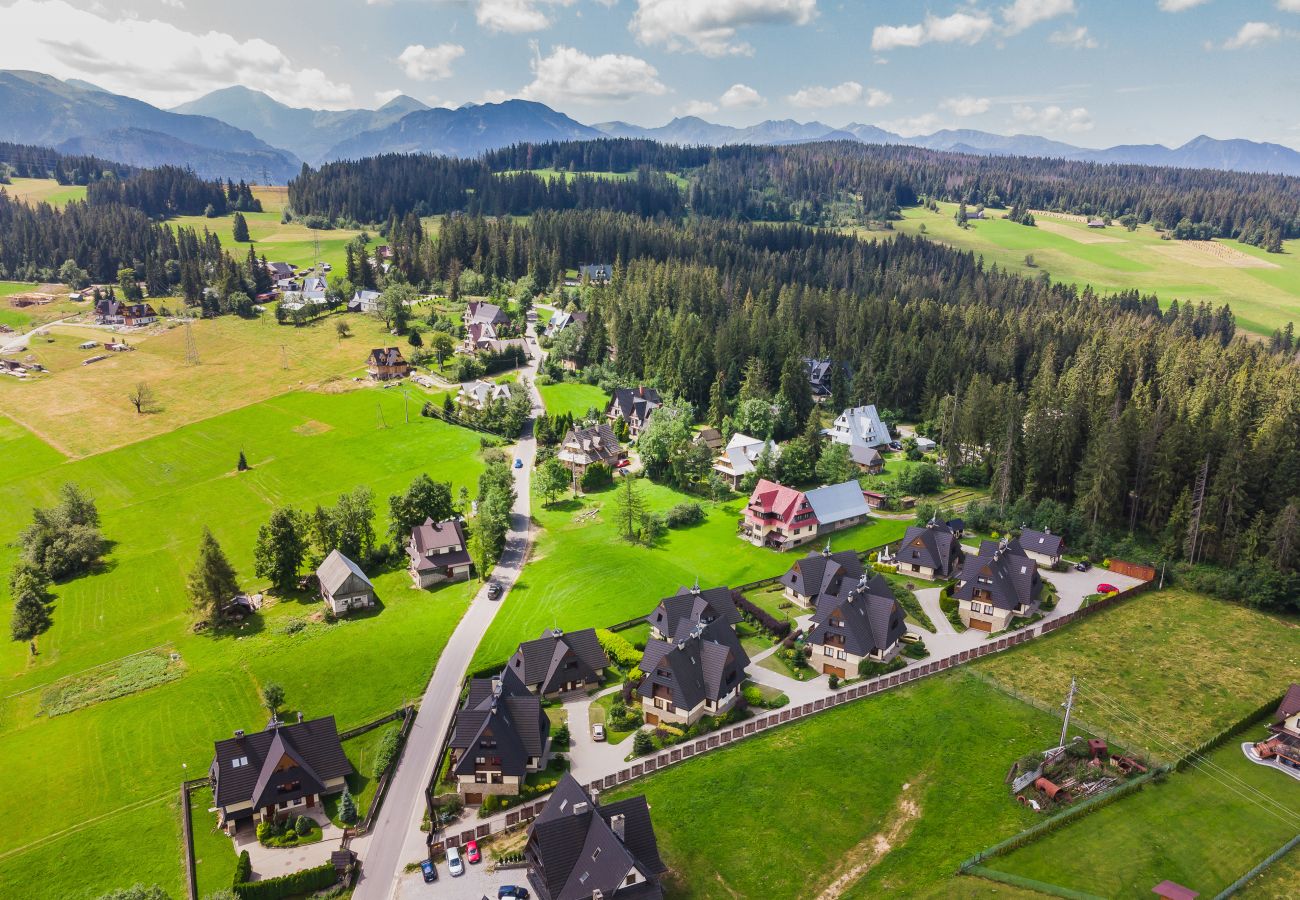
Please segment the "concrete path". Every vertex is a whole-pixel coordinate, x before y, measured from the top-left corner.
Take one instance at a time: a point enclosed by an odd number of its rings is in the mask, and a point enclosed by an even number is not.
[[[530,419],[519,442],[512,449],[512,456],[523,460],[523,468],[512,468],[517,496],[505,548],[490,580],[503,587],[499,600],[489,600],[485,583],[450,638],[428,685],[380,814],[368,834],[353,841],[351,847],[362,860],[361,873],[354,895],[357,900],[380,900],[394,895],[406,865],[427,857],[426,834],[419,829],[425,812],[424,792],[438,763],[436,756],[453,717],[459,697],[459,689],[480,642],[522,571],[532,540],[530,482],[537,450]],[[534,383],[539,358],[533,360],[524,379],[533,398],[533,417],[545,410]],[[530,325],[529,336],[536,337]]]
[[[927,588],[914,591],[917,600],[935,627],[937,635],[956,635],[957,631],[944,613],[941,607],[941,588]],[[917,633],[927,637],[930,633],[920,629]]]
[[[323,811],[317,807],[300,813],[314,819],[322,828],[322,838],[319,842],[291,848],[273,848],[263,846],[257,839],[255,829],[251,825],[240,829],[233,838],[235,854],[248,850],[255,880],[263,880],[288,874],[329,862],[330,855],[341,846],[342,830],[329,821]]]

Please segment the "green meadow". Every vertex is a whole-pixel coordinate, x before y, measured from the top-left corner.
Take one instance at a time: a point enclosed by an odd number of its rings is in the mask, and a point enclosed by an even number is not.
[[[12,197],[29,204],[48,203],[56,207],[61,207],[75,200],[85,200],[87,187],[75,185],[62,185],[52,179],[12,178],[10,184],[0,186],[0,190],[4,190]]]
[[[1285,241],[1283,254],[1270,254],[1257,247],[1226,240],[1216,241],[1217,253],[1182,241],[1165,241],[1149,226],[1140,226],[1133,233],[1118,225],[1092,230],[1084,224],[1039,214],[1033,228],[1004,220],[1005,211],[986,210],[987,219],[971,221],[968,229],[959,228],[954,219],[956,205],[940,203],[938,213],[920,207],[904,209],[902,221],[894,222],[894,231],[924,236],[982,256],[988,264],[1033,276],[1046,271],[1054,281],[1093,286],[1100,291],[1136,290],[1157,295],[1164,307],[1174,300],[1230,305],[1241,328],[1264,336],[1300,318],[1300,240]],[[864,238],[884,237],[888,232],[863,232]],[[1025,255],[1033,255],[1034,267],[1026,266]]]
[[[570,382],[561,382],[556,384],[539,386],[539,390],[543,398],[548,415],[554,416],[566,413],[572,414],[575,419],[585,416],[589,409],[594,408],[602,412],[609,401],[608,395],[597,386]]]
[[[376,390],[336,394],[290,393],[109,452],[69,462],[9,420],[0,420],[0,448],[8,463],[0,473],[0,568],[5,572],[17,554],[12,542],[36,505],[49,504],[62,483],[73,480],[96,498],[111,547],[101,571],[54,586],[53,627],[37,639],[37,656],[25,644],[7,643],[0,653],[0,755],[8,785],[41,784],[40,804],[12,788],[0,793],[0,819],[12,824],[0,833],[0,896],[39,885],[37,896],[94,897],[129,880],[157,881],[175,895],[180,893],[179,838],[174,800],[179,780],[205,774],[214,740],[238,728],[260,728],[267,717],[258,700],[261,686],[272,680],[285,686],[289,710],[335,716],[341,728],[359,725],[418,697],[446,641],[472,596],[472,585],[461,584],[429,592],[412,589],[400,552],[384,570],[372,573],[382,605],[376,612],[330,624],[313,596],[275,600],[242,628],[195,635],[184,585],[203,526],[211,527],[249,590],[260,588],[251,568],[256,530],[276,504],[312,508],[364,483],[376,493],[377,532],[384,532],[386,500],[419,473],[473,488],[482,465],[476,436],[429,419],[388,416],[385,428],[376,419]],[[96,667],[154,647],[180,655],[181,678],[50,718],[42,710],[45,691],[67,675],[94,676]],[[254,468],[248,473],[233,472],[241,447]],[[76,858],[76,868],[57,862]]]

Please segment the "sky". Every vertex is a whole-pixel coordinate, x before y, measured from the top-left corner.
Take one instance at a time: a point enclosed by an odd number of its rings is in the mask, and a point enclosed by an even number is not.
[[[258,89],[289,105],[331,109],[378,106],[400,93],[441,106],[519,98],[541,101],[587,124],[618,119],[652,127],[684,114],[740,126],[767,119],[873,124],[908,135],[949,128],[1037,134],[1089,147],[1155,142],[1178,145],[1200,134],[1273,141],[1300,149],[1300,0],[623,0],[68,0],[0,0],[0,66],[81,79],[167,108],[234,83]]]

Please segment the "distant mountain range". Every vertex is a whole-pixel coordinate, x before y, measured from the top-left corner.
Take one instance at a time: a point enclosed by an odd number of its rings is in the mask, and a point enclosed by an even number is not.
[[[0,70],[0,141],[43,145],[142,166],[170,163],[189,166],[203,176],[283,182],[296,175],[304,160],[312,164],[392,152],[429,153],[468,157],[516,143],[613,137],[642,138],[683,145],[779,145],[838,140],[901,145],[985,155],[1017,155],[1091,161],[1275,173],[1300,176],[1300,152],[1281,145],[1243,140],[1218,140],[1202,135],[1175,149],[1156,144],[1089,149],[1034,135],[999,135],[971,129],[946,130],[907,138],[870,124],[851,123],[839,128],[818,121],[770,120],[746,127],[719,125],[694,116],[676,118],[661,127],[645,127],[619,121],[586,125],[541,103],[518,100],[448,109],[431,107],[402,95],[375,110],[324,111],[289,107],[260,92],[241,87],[225,88],[167,111],[78,80],[62,81],[40,73]]]

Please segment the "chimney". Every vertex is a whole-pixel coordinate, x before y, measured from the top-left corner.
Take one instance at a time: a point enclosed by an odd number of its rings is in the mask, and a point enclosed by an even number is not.
[[[575,816],[583,814],[589,811],[590,804],[584,801],[579,802],[574,804],[572,811]]]
[[[500,698],[503,687],[502,679],[498,676],[493,676],[491,683],[491,687],[493,698]]]
[[[297,721],[300,725],[303,721],[303,714],[300,710],[297,713]]]
[[[558,639],[562,637],[564,633],[563,630],[557,627],[552,629],[551,634],[552,637]]]
[[[600,789],[596,788],[592,788],[590,791],[591,801],[593,806],[599,806]]]
[[[613,832],[621,842],[625,842],[625,815],[621,814],[617,814],[611,817],[610,826]]]
[[[242,729],[236,729],[234,732],[234,738],[243,738],[246,732]]]

